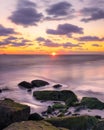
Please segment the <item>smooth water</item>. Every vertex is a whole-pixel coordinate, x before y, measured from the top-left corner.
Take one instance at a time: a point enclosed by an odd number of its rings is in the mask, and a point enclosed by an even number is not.
[[[6,87],[10,89],[10,91],[6,91],[0,94],[1,99],[6,97],[11,98],[19,102],[24,103],[30,105],[33,111],[41,111],[47,107],[50,103],[51,102],[44,103],[44,105],[40,102],[36,100],[32,97],[32,93],[27,92],[26,90],[22,90],[18,87],[18,83],[24,80],[29,81],[29,82],[35,79],[43,79],[49,82],[51,84],[47,86],[39,88],[40,91],[45,89],[48,90],[53,90],[52,84],[53,85],[59,83],[63,85],[63,87],[59,90],[64,89],[71,90],[77,94],[79,99],[80,99],[84,96],[96,97],[103,101],[104,103],[104,55],[64,55],[60,56],[34,55],[0,55],[0,88],[4,88]],[[38,90],[39,89],[34,89],[33,91]]]

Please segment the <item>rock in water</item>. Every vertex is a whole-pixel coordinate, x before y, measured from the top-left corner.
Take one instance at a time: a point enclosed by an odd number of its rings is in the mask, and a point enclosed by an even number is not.
[[[65,101],[65,102],[67,106],[71,106],[73,103],[78,101],[77,97],[72,91],[68,90],[56,91],[47,90],[45,91],[35,91],[34,90],[33,95],[37,100],[52,101]]]
[[[90,109],[100,109],[100,110],[104,109],[104,103],[97,99],[98,98],[88,97],[83,97],[81,101],[81,105],[83,105]]]
[[[67,117],[59,117],[49,118],[45,119],[46,121],[57,127],[62,127],[72,130],[92,130],[92,129],[96,124],[98,121],[95,117],[91,116],[83,115],[85,116],[75,116],[69,117],[71,116]]]
[[[34,121],[23,121],[25,122],[16,123],[12,124],[3,130],[66,130],[68,129],[57,128],[49,123],[44,121],[36,121],[38,122]]]
[[[46,81],[40,80],[34,80],[30,83],[35,87],[40,87],[45,86],[50,84]]]
[[[63,86],[59,84],[58,84],[57,84],[52,87],[54,88],[59,88]]]
[[[18,86],[28,89],[29,89],[33,88],[32,84],[26,81],[23,81],[19,83]]]
[[[30,112],[30,107],[26,105],[24,105],[17,103],[10,99],[3,99],[5,100],[0,100],[0,130],[4,128],[10,124],[14,122],[22,121],[24,120],[28,120],[28,119]]]
[[[30,115],[28,120],[32,120],[37,121],[45,119],[38,114],[38,113],[34,113]]]

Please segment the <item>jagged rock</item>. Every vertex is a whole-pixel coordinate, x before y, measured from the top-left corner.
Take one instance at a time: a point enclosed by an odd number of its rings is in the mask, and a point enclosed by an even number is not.
[[[56,91],[47,90],[45,91],[35,91],[34,90],[33,95],[37,100],[52,101],[65,101],[66,105],[68,106],[72,106],[73,103],[78,101],[77,97],[73,92],[68,90]]]
[[[0,130],[4,128],[10,124],[14,122],[22,121],[24,120],[28,120],[28,118],[30,114],[30,107],[26,105],[24,105],[17,103],[10,99],[3,99],[5,100],[0,100]]]
[[[88,97],[83,97],[81,101],[81,105],[85,106],[90,109],[100,109],[100,110],[104,109],[104,103],[97,99],[98,98]]]
[[[30,89],[34,87],[32,84],[26,81],[23,81],[19,83],[18,86],[28,89]]]
[[[30,83],[35,87],[40,87],[45,86],[50,84],[46,81],[40,80],[34,80]]]
[[[30,115],[28,120],[32,120],[37,121],[45,119],[38,114],[38,113],[34,113]]]
[[[59,88],[63,86],[59,84],[58,84],[57,84],[52,87],[54,88]]]
[[[61,128],[57,128],[49,123],[44,121],[36,121],[38,122],[34,121],[25,121],[18,123],[14,123],[9,126],[3,130],[66,130],[68,129]]]
[[[49,118],[45,119],[46,121],[57,127],[62,127],[72,130],[91,130],[98,121],[95,117],[85,115],[83,116],[75,116],[69,117],[71,116],[67,117],[59,117]]]

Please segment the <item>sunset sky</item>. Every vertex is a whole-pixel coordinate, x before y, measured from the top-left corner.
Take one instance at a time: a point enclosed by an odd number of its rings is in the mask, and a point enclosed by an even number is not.
[[[96,53],[103,53],[104,55],[104,0],[49,0],[2,0],[2,2],[0,5],[0,54],[50,54],[54,52],[58,54],[74,54],[79,53],[77,54]]]

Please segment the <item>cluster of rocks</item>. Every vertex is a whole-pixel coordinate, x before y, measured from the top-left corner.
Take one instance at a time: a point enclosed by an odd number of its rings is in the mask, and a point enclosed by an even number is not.
[[[88,108],[89,109],[96,109],[103,110],[104,108],[104,103],[100,101],[96,98],[90,97],[83,97],[81,101],[78,100],[77,95],[73,92],[69,90],[60,90],[62,91],[56,90],[45,90],[41,91],[34,91],[33,94],[34,98],[41,101],[53,101],[53,104],[50,106],[48,106],[47,110],[41,113],[43,115],[42,116],[37,113],[30,114],[30,108],[29,106],[17,103],[14,101],[10,99],[8,99],[0,100],[0,130],[47,130],[104,130],[104,119],[101,119],[101,117],[97,116],[82,115],[76,114],[72,115],[68,110],[70,107],[74,107],[76,112],[80,111],[80,110]],[[27,89],[31,89],[35,87],[41,87],[50,84],[46,81],[40,80],[33,80],[31,83],[24,81],[18,84],[19,87],[22,87]],[[57,89],[58,88],[62,87],[62,85],[58,84],[52,86]]]

